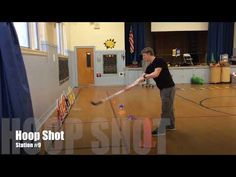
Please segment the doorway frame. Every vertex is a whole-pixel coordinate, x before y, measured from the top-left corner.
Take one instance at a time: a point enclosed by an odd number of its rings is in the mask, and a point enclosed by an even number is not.
[[[95,46],[75,46],[74,49],[74,56],[76,61],[75,62],[73,68],[74,72],[73,73],[75,77],[74,78],[74,82],[77,88],[78,86],[79,88],[78,77],[78,66],[77,68],[78,64],[78,61],[77,50],[81,48],[89,48],[93,49],[94,63],[95,64]],[[92,85],[95,85],[95,77],[94,80],[94,84]],[[95,69],[95,65],[94,66]]]

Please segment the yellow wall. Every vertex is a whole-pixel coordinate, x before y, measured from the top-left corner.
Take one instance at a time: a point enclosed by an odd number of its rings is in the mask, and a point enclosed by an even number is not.
[[[74,50],[75,45],[76,46],[95,46],[96,50],[107,50],[106,48],[104,44],[105,41],[110,38],[115,40],[116,41],[115,48],[111,49],[107,49],[110,50],[124,50],[125,49],[124,28],[124,23],[122,22],[99,22],[100,29],[95,30],[94,28],[94,24],[89,22],[80,22],[74,23],[70,22],[72,23],[65,23],[64,25],[66,26],[67,32],[67,36],[69,48],[70,50]]]
[[[152,22],[151,25],[151,31],[183,31],[195,31],[208,30],[208,22]]]

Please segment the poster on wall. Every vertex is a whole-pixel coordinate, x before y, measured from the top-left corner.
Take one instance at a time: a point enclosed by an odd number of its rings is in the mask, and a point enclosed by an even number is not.
[[[109,39],[105,41],[104,44],[107,49],[111,49],[114,48],[116,43],[114,39]]]

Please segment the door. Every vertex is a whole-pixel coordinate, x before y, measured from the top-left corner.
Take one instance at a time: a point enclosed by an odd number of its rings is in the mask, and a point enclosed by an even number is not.
[[[94,49],[92,48],[78,48],[77,51],[77,62],[78,68],[77,66],[78,74],[78,83],[81,85],[85,85],[94,84]]]

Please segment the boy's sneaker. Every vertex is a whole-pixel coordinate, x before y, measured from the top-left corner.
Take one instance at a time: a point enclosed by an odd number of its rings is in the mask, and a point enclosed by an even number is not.
[[[165,133],[163,132],[158,132],[158,128],[157,128],[153,130],[152,133],[153,136],[165,135]],[[177,129],[175,127],[171,126],[166,126],[166,130],[169,131],[174,131]]]
[[[152,132],[152,136],[158,136],[165,135],[165,133],[163,132],[158,132],[158,128],[154,129]]]
[[[177,129],[173,126],[166,126],[166,130],[171,131],[175,131]]]

